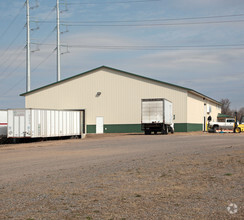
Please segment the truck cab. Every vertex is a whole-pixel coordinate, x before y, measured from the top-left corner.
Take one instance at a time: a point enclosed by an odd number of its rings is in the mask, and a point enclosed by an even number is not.
[[[209,127],[209,131],[217,132],[215,131],[219,130],[233,130],[235,123],[235,119],[233,118],[226,118],[224,122],[209,122],[208,129]]]

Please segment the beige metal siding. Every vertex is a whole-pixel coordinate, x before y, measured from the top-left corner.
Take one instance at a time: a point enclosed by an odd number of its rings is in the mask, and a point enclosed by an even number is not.
[[[203,124],[204,116],[204,103],[202,98],[193,94],[189,93],[188,92],[187,103],[187,123],[194,123]]]
[[[208,116],[211,115],[213,121],[216,121],[217,119],[217,114],[221,112],[221,108],[220,105],[216,104],[216,103],[206,99],[204,99],[201,97],[196,95],[189,92],[188,91],[187,104],[187,123],[198,123],[203,124],[204,120],[204,118],[205,116],[207,121]],[[207,110],[207,105],[210,105],[211,107],[211,113],[207,113],[206,108]],[[203,105],[206,104],[206,107]]]
[[[81,76],[46,88],[26,95],[26,108],[37,108],[60,109],[86,109],[86,124],[95,124],[96,116],[104,116],[104,124],[137,124],[141,123],[141,99],[150,98],[165,98],[173,102],[173,113],[176,119],[174,123],[186,123],[186,119],[187,91],[183,89],[158,82],[127,74],[104,68]],[[100,96],[96,97],[97,92],[101,92]]]
[[[212,119],[212,121],[216,122],[217,120],[217,116],[220,112],[221,114],[221,106],[217,104],[209,102],[208,102],[211,106],[211,113],[208,115],[211,115]]]

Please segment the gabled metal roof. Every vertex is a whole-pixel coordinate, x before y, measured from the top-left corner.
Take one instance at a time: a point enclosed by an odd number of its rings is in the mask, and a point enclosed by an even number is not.
[[[20,96],[25,96],[47,88],[52,86],[57,85],[70,80],[73,79],[80,77],[95,71],[102,69],[106,69],[119,72],[123,74],[137,77],[151,81],[157,82],[163,84],[169,85],[174,87],[182,89],[197,95],[209,100],[210,100],[220,105],[221,105],[221,103],[209,97],[194,90],[189,88],[180,86],[166,82],[161,81],[157,80],[147,77],[124,71],[110,67],[106,66],[100,66],[100,67],[93,69],[90,70],[76,75],[59,81],[42,87],[35,89],[25,93],[20,94]]]

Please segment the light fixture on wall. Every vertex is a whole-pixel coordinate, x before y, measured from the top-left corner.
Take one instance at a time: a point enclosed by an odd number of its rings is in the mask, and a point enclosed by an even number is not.
[[[96,97],[99,97],[101,94],[101,92],[97,92],[96,95]]]

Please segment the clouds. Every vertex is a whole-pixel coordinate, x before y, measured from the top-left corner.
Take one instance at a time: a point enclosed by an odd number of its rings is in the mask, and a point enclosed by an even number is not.
[[[244,51],[241,47],[225,49],[193,48],[173,48],[166,50],[145,50],[105,49],[99,46],[163,46],[188,46],[230,44],[242,44],[244,32],[243,22],[237,23],[211,24],[137,27],[103,27],[84,26],[74,27],[69,27],[69,33],[61,35],[61,41],[63,45],[84,46],[82,47],[69,47],[70,53],[61,56],[61,74],[62,79],[102,65],[106,65],[116,68],[164,81],[192,88],[211,97],[218,99],[225,98],[232,100],[233,108],[244,102],[244,98],[240,97],[238,101],[239,91],[243,88],[244,80],[243,72],[244,66],[243,61]],[[100,23],[104,21],[114,21],[121,20],[125,21],[192,17],[235,14],[243,13],[244,0],[206,0],[202,1],[190,0],[172,0],[170,1],[154,1],[145,3],[69,5],[67,12],[61,14],[61,21],[96,21]],[[41,27],[37,32],[31,32],[31,41],[36,43],[41,42],[46,38],[45,45],[40,46],[40,52],[31,53],[31,69],[35,69],[31,76],[32,89],[54,82],[56,78],[56,52],[54,51],[56,42],[55,23],[40,23]],[[0,67],[0,92],[4,92],[15,85],[19,80],[25,76],[25,56],[23,52],[20,58],[9,58],[17,52],[17,48],[25,45],[24,32],[21,41],[16,42],[7,52],[3,63]],[[31,20],[40,20],[47,19],[55,22],[55,11],[51,12],[56,1],[40,1],[40,8],[31,11]],[[21,16],[14,24],[0,44],[0,54],[12,40],[18,30],[25,22],[25,16]],[[18,0],[10,1],[16,7],[0,2],[1,10],[8,18],[17,12],[21,5]],[[4,77],[3,70],[10,64],[9,72],[15,68],[22,59],[21,67],[7,80],[1,81]],[[18,103],[19,98],[10,97],[1,101],[0,108],[7,107],[13,103]],[[12,91],[10,95],[24,92],[25,88],[24,80]],[[0,23],[0,29],[5,29],[11,20],[5,18]],[[199,19],[199,21],[224,20],[222,17],[217,19]],[[227,19],[243,19],[243,16]],[[66,47],[62,47],[62,52],[66,51]],[[35,49],[34,44],[31,49]]]

